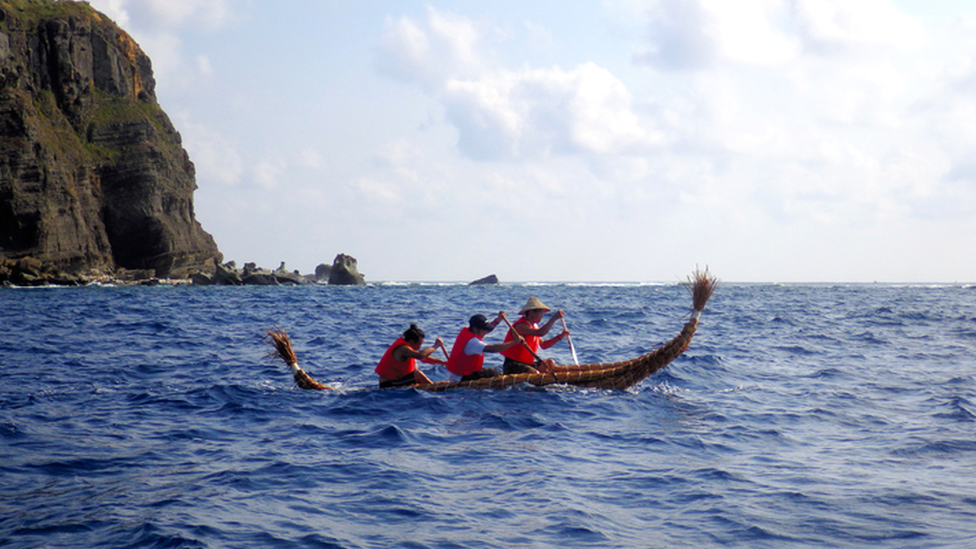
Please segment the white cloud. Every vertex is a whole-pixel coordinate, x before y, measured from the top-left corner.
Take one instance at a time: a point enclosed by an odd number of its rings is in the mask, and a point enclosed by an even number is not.
[[[556,153],[621,154],[631,152],[643,152],[661,140],[660,135],[634,113],[631,96],[625,85],[608,70],[590,61],[570,70],[560,68],[512,70],[490,65],[474,53],[485,46],[477,25],[468,19],[430,9],[427,21],[420,23],[408,18],[401,18],[391,22],[383,39],[379,64],[386,73],[422,84],[443,103],[447,120],[459,131],[458,147],[464,154],[480,160],[537,158]]]
[[[213,69],[209,57],[206,55],[201,54],[197,56],[196,61],[197,68],[200,74],[205,76],[209,76],[213,73]]]
[[[637,56],[638,60],[664,69],[694,69],[708,67],[717,60],[719,46],[714,21],[700,3],[691,1],[679,1],[661,4],[653,13],[650,30],[651,46],[649,50]]]
[[[424,25],[408,17],[392,18],[387,19],[387,31],[381,41],[381,54],[378,59],[379,67],[385,73],[410,81],[416,81],[433,86],[452,76],[465,76],[478,74],[483,66],[478,54],[480,34],[474,22],[466,18],[438,11],[428,6],[428,18]]]
[[[794,8],[801,33],[807,48],[817,53],[846,53],[865,48],[892,48],[901,49],[917,47],[924,39],[924,29],[918,20],[899,11],[890,0],[860,0],[853,2],[846,0],[794,0]]]
[[[147,21],[151,20],[157,25],[164,27],[174,27],[189,24],[195,25],[207,29],[215,29],[221,27],[228,19],[230,15],[230,9],[228,0],[129,0],[132,11],[139,11]]]
[[[118,25],[123,28],[127,28],[129,24],[129,15],[125,8],[126,0],[89,0],[89,4],[97,10],[103,13],[113,20]]]
[[[548,49],[553,48],[555,43],[552,30],[528,20],[522,22],[527,37],[526,42],[537,48]]]
[[[118,24],[128,30],[131,24],[136,32],[145,33],[150,35],[162,32],[175,32],[192,26],[204,30],[215,30],[221,28],[231,17],[232,13],[229,0],[87,0],[93,7],[109,16]]]
[[[340,251],[354,254],[376,279],[471,279],[502,265],[504,280],[557,280],[595,278],[671,280],[675,270],[706,262],[730,280],[844,280],[971,279],[973,261],[947,255],[971,245],[976,211],[976,106],[976,35],[963,19],[931,28],[896,9],[909,4],[920,13],[922,2],[814,0],[612,0],[587,5],[567,4],[556,18],[536,9],[502,10],[490,3],[452,13],[414,3],[317,11],[295,2],[220,3],[213,11],[200,1],[166,5],[148,0],[93,0],[112,17],[127,18],[135,36],[153,59],[168,112],[186,113],[177,125],[198,171],[200,210],[212,212],[204,222],[226,250],[248,260],[265,255],[310,267]],[[272,60],[289,60],[276,81],[254,86],[264,60],[240,59],[240,48],[191,49],[246,36]],[[447,264],[392,259],[414,240],[460,253]],[[489,227],[493,241],[512,244],[467,250],[464,227]],[[294,31],[298,16],[303,28],[321,29],[302,50],[280,36]],[[257,224],[285,219],[295,237],[261,241],[270,231]],[[370,52],[380,74],[402,81],[378,80],[362,70]],[[239,9],[253,10],[255,16],[235,19],[232,31],[221,34]],[[309,240],[344,249],[306,250]],[[613,273],[601,262],[580,261],[584,257],[609,257]],[[598,11],[609,3],[627,12]],[[283,258],[282,241],[294,243]]]
[[[167,86],[174,88],[186,88],[196,84],[192,74],[210,75],[213,69],[208,55],[200,53],[190,60],[185,57],[181,35],[189,29],[207,32],[217,31],[229,21],[233,14],[229,0],[90,0],[90,4],[110,17],[132,35],[152,60],[157,82],[166,82]]]
[[[356,184],[357,188],[368,201],[372,201],[384,203],[388,206],[391,206],[401,202],[402,198],[396,186],[387,181],[382,181],[371,178],[361,178]]]
[[[736,2],[729,2],[725,0],[702,0],[704,6],[718,24],[714,31],[718,39],[723,57],[731,61],[744,64],[767,65],[779,64],[793,58],[797,47],[795,41],[779,28],[778,21],[782,19],[784,10],[781,0],[740,0]]]
[[[664,70],[698,70],[711,68],[722,62],[749,65],[779,65],[796,59],[803,51],[814,54],[875,54],[889,48],[903,50],[915,48],[924,41],[924,29],[918,20],[901,12],[888,0],[739,0],[735,2],[724,0],[656,0],[645,5],[645,13],[649,19],[648,46],[635,57],[636,61]]]
[[[143,50],[152,60],[153,72],[157,82],[165,82],[167,86],[184,87],[195,81],[190,74],[196,74],[196,68],[193,63],[188,63],[184,56],[182,40],[179,34],[163,32],[156,33],[136,35],[136,39]],[[188,67],[195,70],[186,70]]]
[[[237,143],[221,135],[218,131],[199,124],[195,124],[189,119],[189,115],[184,114],[177,117],[177,124],[183,138],[184,146],[189,153],[196,167],[197,173],[197,180],[202,183],[218,183],[222,185],[235,186],[240,184],[244,173],[243,163],[241,157],[237,152]]]
[[[883,222],[923,215],[923,198],[941,195],[939,180],[947,164],[937,142],[945,137],[930,122],[935,119],[918,114],[931,92],[945,100],[946,94],[932,90],[935,72],[921,56],[926,37],[921,24],[886,1],[845,2],[828,0],[756,0],[745,2],[721,2],[717,0],[688,0],[645,4],[651,31],[637,61],[657,70],[649,73],[655,104],[668,124],[669,144],[684,146],[685,162],[711,163],[729,201],[754,201],[776,225],[806,220],[817,226]],[[663,155],[682,154],[679,148],[669,148]],[[966,136],[961,151],[975,142]]]
[[[447,80],[441,95],[450,121],[460,130],[459,149],[477,159],[540,157],[553,153],[619,154],[645,151],[661,138],[642,126],[643,122],[633,113],[631,96],[625,86],[608,71],[592,63],[587,63],[569,71],[557,68],[494,72],[476,80]]]
[[[260,160],[248,170],[252,175],[253,181],[259,186],[266,190],[273,190],[278,189],[281,185],[280,177],[288,168],[288,164],[279,158],[266,158]]]
[[[721,0],[687,0],[669,1],[651,2],[647,10],[649,21],[649,46],[635,57],[636,61],[667,70],[692,70],[708,68],[721,61],[759,65],[780,63],[792,57],[797,47],[795,42],[777,26],[786,8],[782,0],[743,0],[732,2]]]
[[[299,166],[312,170],[318,170],[322,168],[324,164],[322,156],[314,147],[306,147],[298,153],[298,159],[297,161]]]

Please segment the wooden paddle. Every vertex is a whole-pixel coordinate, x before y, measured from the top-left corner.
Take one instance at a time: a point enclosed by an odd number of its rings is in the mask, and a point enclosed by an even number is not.
[[[442,340],[440,341],[439,342],[439,346],[445,355],[446,359],[450,358],[448,350],[447,350],[445,345]]]
[[[570,335],[567,334],[567,341],[569,345],[572,355],[574,362],[578,367],[579,363],[577,354]],[[561,317],[560,320],[561,320],[564,331],[568,331],[564,317]]]
[[[517,331],[512,324],[508,320],[506,317],[502,317],[505,322],[512,331],[514,332],[516,336],[521,337],[521,343],[530,353],[536,360],[541,362],[542,360],[531,348],[525,340]]]

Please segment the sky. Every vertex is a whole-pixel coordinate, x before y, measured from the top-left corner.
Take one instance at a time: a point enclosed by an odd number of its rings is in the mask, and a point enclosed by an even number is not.
[[[196,216],[229,260],[310,272],[342,253],[354,256],[367,281],[470,281],[494,273],[503,282],[676,282],[701,266],[727,282],[976,282],[976,3],[959,0],[598,0],[554,3],[382,0],[90,0],[91,4],[129,32],[153,61],[158,102],[172,119],[197,170]]]

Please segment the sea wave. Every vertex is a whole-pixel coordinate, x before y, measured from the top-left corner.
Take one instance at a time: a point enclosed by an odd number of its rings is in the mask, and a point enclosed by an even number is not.
[[[107,287],[0,289],[0,359],[5,383],[0,384],[0,533],[3,546],[357,547],[646,546],[743,547],[859,546],[898,547],[966,546],[976,539],[973,424],[976,419],[976,367],[972,360],[976,303],[969,288],[952,285],[723,285],[708,305],[690,349],[669,366],[626,392],[556,386],[432,394],[410,389],[378,391],[373,367],[388,344],[413,321],[450,343],[471,314],[518,310],[530,293],[565,311],[578,353],[585,362],[631,358],[674,336],[687,319],[691,299],[681,284],[506,284],[489,287],[411,282],[350,289],[321,286],[279,288]],[[269,358],[265,329],[277,325],[289,331],[303,367],[337,391],[298,390],[287,368]],[[545,352],[564,364],[572,361],[568,347],[561,343]],[[425,366],[434,380],[447,378],[443,367]]]

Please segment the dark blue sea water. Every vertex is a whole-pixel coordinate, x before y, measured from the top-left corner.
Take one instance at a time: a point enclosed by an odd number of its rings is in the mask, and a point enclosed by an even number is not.
[[[0,547],[313,547],[318,548],[671,547],[975,547],[976,539],[976,288],[960,286],[721,285],[707,308],[689,352],[628,392],[556,387],[430,394],[412,390],[374,390],[373,366],[389,343],[413,321],[449,343],[470,314],[517,310],[530,294],[564,310],[583,362],[618,360],[638,355],[677,334],[689,313],[690,297],[677,285],[377,285],[365,287],[103,287],[0,290]],[[268,358],[264,330],[274,325],[290,332],[303,368],[321,381],[340,386],[334,393],[298,390],[284,365]],[[562,343],[548,354],[569,363],[569,349]],[[442,366],[428,371],[435,381],[447,378]]]

